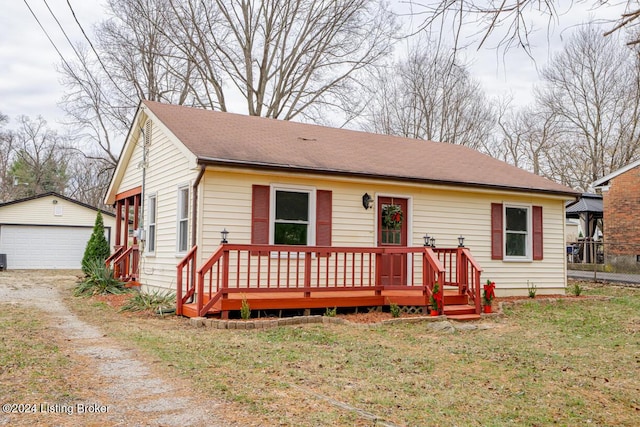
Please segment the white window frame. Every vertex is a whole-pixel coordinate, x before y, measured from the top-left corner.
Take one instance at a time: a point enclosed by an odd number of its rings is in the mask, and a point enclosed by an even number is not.
[[[157,246],[157,206],[158,208],[157,199],[157,193],[152,194],[148,195],[147,202],[148,207],[147,211],[148,219],[147,217],[146,255],[155,255],[156,250]],[[153,247],[151,246],[151,242],[153,242]]]
[[[176,220],[176,251],[178,255],[182,255],[187,253],[189,249],[189,221],[190,223],[189,215],[190,211],[189,207],[189,203],[190,193],[188,185],[183,185],[178,187],[177,193]],[[187,223],[186,230],[186,248],[180,248],[181,237],[181,223]],[[186,193],[187,203],[187,211],[185,216],[181,218],[181,208],[184,202],[185,193]]]
[[[511,204],[503,203],[503,260],[506,261],[532,261],[532,252],[533,232],[532,228],[533,224],[532,217],[532,206],[523,204]],[[507,255],[507,233],[525,234],[524,233],[514,232],[509,232],[507,229],[507,208],[524,209],[527,211],[527,227],[525,249],[525,255],[523,256]]]
[[[308,224],[307,233],[307,242],[306,246],[315,246],[316,240],[316,191],[315,187],[291,185],[282,185],[274,184],[270,186],[271,195],[270,195],[269,228],[269,241],[272,246],[274,244],[275,236],[275,223],[277,222],[275,218],[276,204],[276,192],[279,191],[306,193],[308,194],[308,204],[309,214],[307,224]]]

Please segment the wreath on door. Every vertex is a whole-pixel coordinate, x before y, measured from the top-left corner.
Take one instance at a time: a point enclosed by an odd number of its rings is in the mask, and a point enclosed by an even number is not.
[[[399,229],[403,223],[404,217],[402,210],[400,205],[394,205],[390,205],[384,206],[383,211],[383,218],[384,226],[388,228],[395,229]]]

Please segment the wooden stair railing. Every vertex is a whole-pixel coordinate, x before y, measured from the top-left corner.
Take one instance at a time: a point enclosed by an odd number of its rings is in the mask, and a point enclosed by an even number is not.
[[[457,279],[460,293],[466,293],[470,301],[473,301],[477,314],[481,314],[481,295],[480,290],[481,286],[480,277],[483,270],[473,256],[468,248],[458,248],[457,271]]]
[[[433,290],[436,283],[439,283],[439,289],[440,299],[444,305],[444,287],[446,270],[442,263],[439,259],[438,256],[431,247],[424,247],[423,264],[423,279],[425,291],[425,310],[430,305],[431,297],[434,295]]]
[[[222,291],[228,287],[229,265],[229,251],[223,243],[197,271],[196,309],[199,316],[204,317],[209,310],[223,295]],[[207,292],[205,295],[205,280],[208,276],[208,283]],[[215,279],[214,276],[214,265],[215,267]],[[204,302],[206,296],[207,303]]]
[[[176,296],[176,315],[183,315],[183,306],[188,300],[194,296],[196,289],[196,261],[197,247],[195,244],[177,265]]]
[[[132,281],[136,281],[138,278],[138,267],[139,249],[138,245],[133,245],[126,248],[118,248],[115,253],[106,260],[105,263],[108,268],[112,263],[114,270],[114,277],[125,282]]]
[[[114,260],[120,257],[120,256],[124,250],[124,246],[116,246],[113,253],[105,260],[105,264],[107,268],[110,268]],[[114,264],[114,277],[119,278],[120,276],[119,266]]]

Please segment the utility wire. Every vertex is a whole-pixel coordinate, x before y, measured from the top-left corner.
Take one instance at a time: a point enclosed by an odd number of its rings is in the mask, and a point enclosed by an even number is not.
[[[80,61],[87,74],[104,100],[108,102],[109,97],[105,94],[99,82],[94,77],[92,72],[88,69],[86,64],[68,36],[62,25],[48,4],[47,0],[43,0],[44,3],[65,37],[67,41]],[[82,82],[82,80],[75,72],[69,63],[49,35],[49,34],[40,21],[26,0],[23,0],[29,9],[34,18],[58,54],[69,71],[78,82]],[[129,123],[121,120],[121,124],[128,128]],[[113,122],[111,117],[107,118],[113,125],[117,127]]]
[[[131,99],[120,87],[115,81],[105,65],[90,39],[86,33],[83,27],[79,21],[73,8],[69,0],[66,1],[66,2],[70,10],[75,21],[96,57],[106,74],[109,79],[123,96],[127,99]]]

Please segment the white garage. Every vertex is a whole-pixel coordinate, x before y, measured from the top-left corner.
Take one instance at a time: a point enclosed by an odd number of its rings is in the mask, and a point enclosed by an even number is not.
[[[98,209],[54,193],[48,193],[43,195],[11,202],[0,204],[0,254],[6,255],[6,269],[79,269],[86,245],[90,238]],[[113,215],[102,212],[105,225],[105,233],[108,242],[115,220]]]

